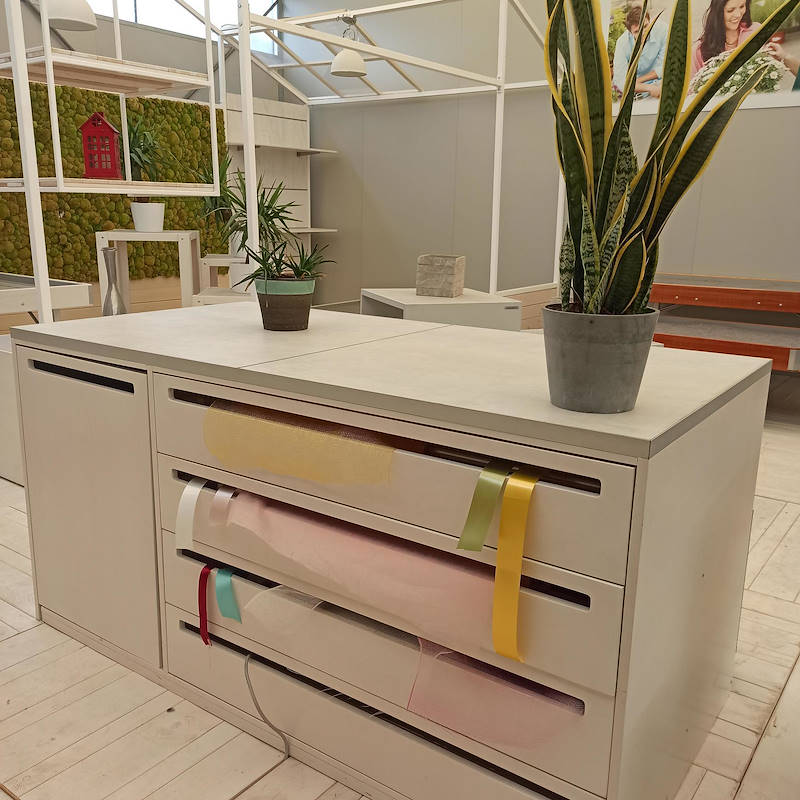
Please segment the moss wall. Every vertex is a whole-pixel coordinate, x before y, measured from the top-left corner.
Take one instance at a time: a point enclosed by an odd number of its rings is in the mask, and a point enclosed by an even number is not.
[[[44,193],[42,201],[50,277],[82,281],[98,280],[94,234],[97,230],[133,227],[129,209],[130,199],[124,195],[68,194]],[[163,172],[163,180],[194,182],[192,171],[211,164],[210,127],[207,106],[160,99],[137,98],[128,101],[129,116],[141,115],[162,149],[172,156]],[[56,87],[64,174],[68,177],[82,177],[84,168],[79,126],[95,111],[100,111],[120,129],[119,96],[68,87]],[[32,269],[24,193],[0,193],[0,272],[32,274]],[[202,252],[220,252],[224,246],[214,221],[204,217],[203,198],[166,198],[165,229],[199,229]],[[12,81],[0,78],[0,177],[17,177],[22,174]],[[178,275],[177,248],[170,243],[130,243],[130,277],[137,278]],[[54,169],[46,86],[32,83],[31,91],[40,175],[54,175]],[[220,152],[224,152],[225,140],[221,111],[217,123]]]

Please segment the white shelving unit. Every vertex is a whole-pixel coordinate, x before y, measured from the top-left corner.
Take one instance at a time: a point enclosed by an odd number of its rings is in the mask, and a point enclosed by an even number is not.
[[[51,292],[40,194],[48,192],[71,193],[131,194],[137,196],[206,196],[219,194],[219,159],[217,138],[216,111],[225,104],[224,70],[220,70],[219,104],[215,96],[215,85],[210,0],[205,0],[203,15],[181,0],[174,1],[205,23],[206,73],[200,73],[124,60],[117,3],[113,2],[115,53],[113,58],[52,48],[48,0],[39,0],[42,46],[26,48],[22,15],[19,1],[5,3],[10,51],[0,57],[0,75],[13,78],[23,174],[19,178],[0,179],[0,192],[25,192],[34,276],[40,322],[53,321]],[[132,181],[128,142],[126,96],[163,93],[176,89],[207,89],[212,158],[213,182],[209,184]],[[96,90],[119,95],[125,180],[101,180],[66,177],[63,171],[56,92],[56,84]],[[39,176],[36,143],[29,89],[29,81],[42,81],[47,87],[51,139],[56,175]],[[219,63],[224,63],[224,36],[215,28],[218,38]]]

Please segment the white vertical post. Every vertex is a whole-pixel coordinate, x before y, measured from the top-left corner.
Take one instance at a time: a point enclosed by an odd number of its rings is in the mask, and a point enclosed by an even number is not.
[[[219,91],[219,104],[223,110],[223,119],[227,140],[227,127],[228,123],[227,110],[226,65],[225,40],[221,32],[218,35],[218,69]]]
[[[119,95],[120,105],[121,129],[121,135],[123,147],[123,157],[125,176],[125,180],[129,182],[132,181],[129,135],[128,130],[126,97],[123,93]]]
[[[122,60],[122,49],[120,25],[118,6],[118,0],[113,0],[113,20],[115,49],[115,56],[117,59]]]
[[[218,196],[220,192],[219,159],[217,133],[214,71],[210,13],[210,0],[205,0],[204,4],[206,44],[205,42],[208,88],[208,97],[210,120],[210,127],[213,185],[213,195]]]
[[[57,101],[55,85],[48,8],[48,0],[41,0],[39,8],[42,33],[44,62],[45,66],[52,144],[56,183],[57,191],[63,191],[64,187],[63,167],[60,140],[60,131],[58,118]]]
[[[496,96],[494,142],[490,258],[489,293],[496,293],[498,286],[500,231],[500,211],[502,180],[505,91],[506,60],[508,32],[508,0],[499,0],[498,54],[497,59],[497,77],[500,82]]]
[[[563,175],[559,170],[559,179],[556,222],[555,231],[554,263],[553,274],[553,280],[556,285],[557,290],[560,291],[560,255],[562,242],[565,228],[564,224],[565,218],[566,192],[566,187]]]
[[[20,0],[5,0],[6,16],[11,57],[13,83],[17,116],[22,167],[35,287],[37,296],[40,322],[53,322],[53,316],[42,213],[32,111],[30,96],[23,23]]]
[[[254,250],[259,248],[259,232],[257,206],[257,178],[255,148],[255,139],[250,40],[250,13],[248,0],[239,0],[239,38],[240,86],[242,112],[243,144],[243,155],[246,190],[247,225],[247,245]]]

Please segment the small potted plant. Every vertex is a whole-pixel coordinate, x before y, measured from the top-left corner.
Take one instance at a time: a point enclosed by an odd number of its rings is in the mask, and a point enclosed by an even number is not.
[[[660,101],[651,144],[640,166],[629,133],[639,57],[657,18],[638,32],[616,118],[612,114],[612,85],[606,43],[602,34],[602,0],[548,0],[549,21],[545,39],[545,67],[552,97],[559,162],[566,186],[567,224],[560,257],[560,303],[545,307],[543,321],[550,398],[554,405],[571,410],[600,413],[623,412],[634,407],[652,343],[658,312],[648,305],[657,265],[659,238],[675,206],[705,168],[720,138],[746,96],[773,68],[768,64],[749,71],[747,77],[733,88],[728,82],[764,47],[783,22],[800,4],[800,0],[787,0],[770,15],[761,26],[720,63],[687,105],[692,50],[690,0],[676,0],[666,50]],[[701,119],[711,99],[727,85],[732,89]],[[648,2],[644,1],[641,18],[647,20]]]
[[[158,145],[152,133],[144,128],[142,118],[130,122],[128,128],[129,149],[132,181],[156,181],[158,168]],[[134,197],[130,205],[135,231],[158,232],[163,231],[165,206],[165,202],[153,201],[148,197]]]
[[[245,289],[254,282],[260,306],[264,330],[293,331],[307,329],[312,300],[317,278],[322,276],[319,269],[324,263],[334,263],[323,256],[327,245],[319,248],[316,244],[308,251],[301,242],[296,242],[296,254],[287,256],[288,240],[278,242],[266,241],[258,251],[245,247],[250,263],[258,264],[256,269],[239,283],[245,283]]]

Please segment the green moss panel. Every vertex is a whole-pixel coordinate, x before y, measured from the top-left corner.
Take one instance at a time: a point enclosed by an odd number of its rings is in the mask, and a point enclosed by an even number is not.
[[[41,196],[50,274],[52,278],[94,282],[98,278],[94,235],[96,231],[133,227],[129,209],[130,199],[124,195],[70,194],[45,193]],[[195,183],[194,171],[211,165],[210,125],[207,106],[163,99],[135,98],[128,101],[128,114],[141,116],[159,144],[165,164],[161,174],[164,180]],[[69,87],[56,87],[64,175],[68,177],[82,177],[84,169],[79,127],[94,111],[101,111],[117,129],[121,128],[119,96]],[[32,268],[24,193],[0,193],[0,272],[32,274]],[[223,252],[225,247],[214,220],[206,218],[202,198],[166,198],[165,229],[199,229],[202,252]],[[0,78],[0,177],[18,177],[22,174],[12,81]],[[171,243],[131,243],[129,249],[130,275],[134,278],[178,275],[177,248]],[[40,175],[54,175],[54,167],[46,86],[32,83],[31,92],[39,169]],[[221,154],[226,147],[222,111],[217,116],[218,141]]]

